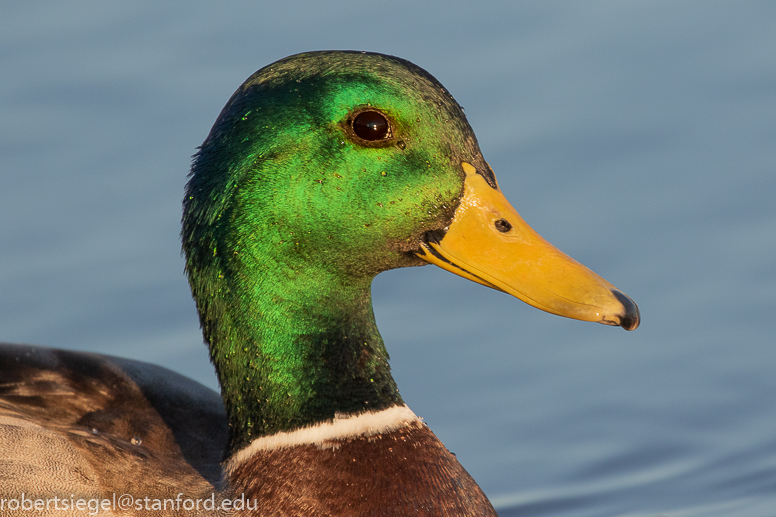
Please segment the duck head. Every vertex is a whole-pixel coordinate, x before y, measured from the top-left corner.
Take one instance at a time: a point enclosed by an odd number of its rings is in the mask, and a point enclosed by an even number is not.
[[[299,362],[289,370],[324,367],[301,358],[312,345],[288,349],[287,340],[272,337],[291,325],[297,342],[322,331],[316,343],[337,341],[324,328],[348,326],[364,342],[375,343],[364,361],[382,361],[382,343],[372,321],[369,285],[376,274],[389,269],[431,263],[468,279],[513,295],[542,310],[567,317],[635,329],[640,321],[637,306],[616,288],[545,241],[526,224],[502,194],[460,106],[436,79],[412,63],[395,57],[363,52],[314,52],[287,57],[258,71],[237,90],[221,113],[194,160],[184,202],[182,238],[190,281],[205,335],[222,382],[231,374],[271,370],[264,381],[286,388],[294,374],[272,370],[273,362]],[[227,358],[247,352],[235,367]],[[385,393],[396,389],[391,380],[384,387]]]
[[[635,329],[640,321],[637,306],[616,288],[544,240],[527,224],[503,196],[460,106],[437,80],[422,69],[400,58],[361,52],[314,52],[288,57],[257,72],[242,85],[223,110],[196,159],[186,195],[183,238],[190,267],[215,262],[225,270],[235,254],[260,246],[274,250],[272,262],[333,270],[346,276],[371,277],[387,269],[433,263],[451,272],[515,296],[540,309],[563,316]]]

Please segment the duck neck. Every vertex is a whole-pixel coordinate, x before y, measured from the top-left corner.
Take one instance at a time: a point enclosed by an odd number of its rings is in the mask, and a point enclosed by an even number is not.
[[[375,323],[370,293],[371,279],[341,281],[335,276],[319,271],[284,270],[278,274],[264,276],[249,287],[231,285],[219,290],[224,295],[210,306],[200,309],[203,326],[220,383],[230,426],[228,454],[250,443],[253,439],[330,420],[338,414],[353,414],[382,409],[402,403],[388,364],[388,355]]]

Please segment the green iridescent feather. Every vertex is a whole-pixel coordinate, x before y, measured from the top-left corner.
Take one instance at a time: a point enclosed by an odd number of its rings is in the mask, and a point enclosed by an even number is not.
[[[460,107],[434,78],[404,59],[358,52],[316,52],[293,56],[258,71],[231,97],[194,160],[184,202],[182,237],[188,275],[230,420],[230,450],[245,445],[253,438],[330,419],[335,415],[389,407],[402,402],[388,366],[388,355],[375,324],[370,295],[371,280],[382,270],[424,264],[413,255],[424,233],[448,226],[463,190],[462,160],[474,164],[478,170],[489,170]],[[393,127],[392,136],[374,145],[355,139],[349,124],[354,113],[372,107],[387,115]]]

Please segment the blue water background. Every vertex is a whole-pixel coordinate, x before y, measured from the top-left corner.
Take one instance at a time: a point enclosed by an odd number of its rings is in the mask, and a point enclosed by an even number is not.
[[[375,310],[402,394],[476,478],[503,516],[775,516],[776,508],[776,3],[767,1],[411,2],[365,3],[331,0],[324,2],[140,2],[96,1],[4,2],[0,19],[0,340],[103,352],[162,364],[216,388],[184,276],[178,238],[181,197],[190,158],[234,89],[255,70],[286,55],[312,49],[362,49],[398,55],[419,64],[438,78],[462,104],[504,192],[528,222],[553,243],[614,283],[640,304],[644,324],[635,332],[559,318],[430,266],[382,274],[374,283]]]

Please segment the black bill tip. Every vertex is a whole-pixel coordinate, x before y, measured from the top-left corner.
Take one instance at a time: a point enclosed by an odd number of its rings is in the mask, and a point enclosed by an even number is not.
[[[626,330],[631,331],[636,329],[640,323],[640,313],[637,305],[627,296],[618,290],[612,288],[612,293],[623,306],[623,312],[619,316],[619,325]]]

